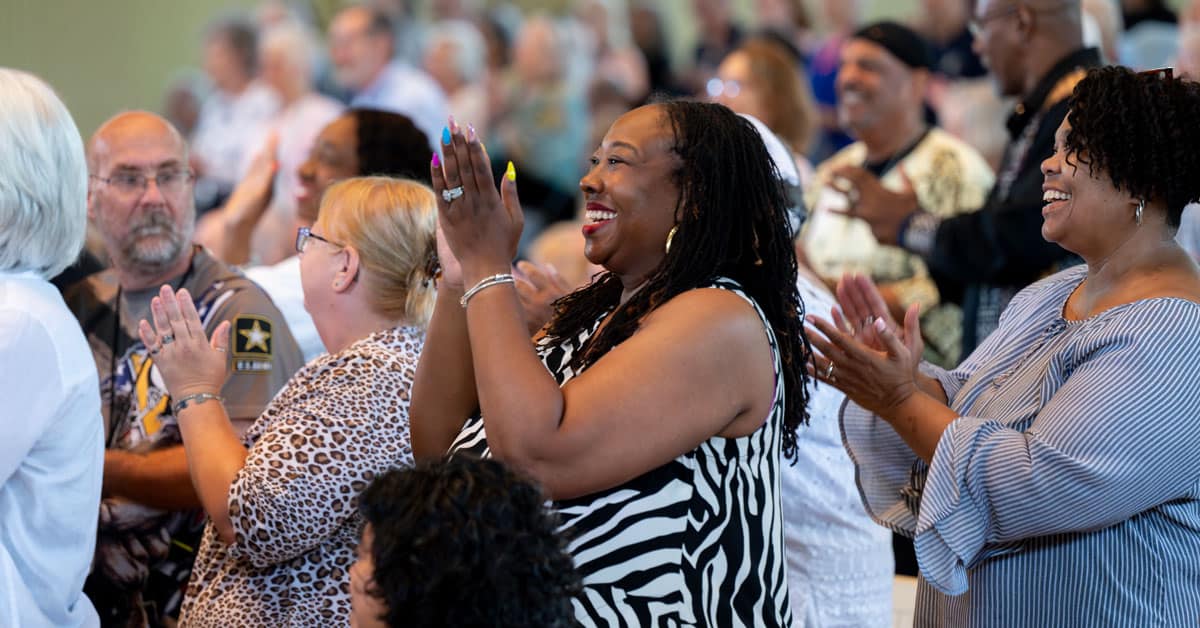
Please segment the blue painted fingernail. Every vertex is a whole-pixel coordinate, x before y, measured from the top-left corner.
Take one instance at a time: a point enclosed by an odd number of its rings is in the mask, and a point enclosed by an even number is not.
[[[451,135],[450,131],[448,127],[444,127],[442,133],[442,143],[445,145],[449,145],[451,142]]]

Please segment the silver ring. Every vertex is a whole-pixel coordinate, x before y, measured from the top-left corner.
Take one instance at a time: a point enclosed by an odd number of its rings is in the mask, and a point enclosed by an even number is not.
[[[175,341],[173,334],[165,334],[161,336],[160,343],[160,347],[170,344]]]
[[[835,368],[835,363],[830,359],[824,373],[824,379],[831,381],[835,381],[833,376]]]
[[[219,352],[224,353],[227,351],[226,348],[222,347],[214,347],[215,350]]]
[[[870,315],[864,319],[862,326],[864,329],[873,325],[875,321],[875,317],[872,315]]]
[[[443,190],[441,194],[444,200],[448,203],[452,202],[454,200],[463,196],[464,192],[463,186],[462,185]]]

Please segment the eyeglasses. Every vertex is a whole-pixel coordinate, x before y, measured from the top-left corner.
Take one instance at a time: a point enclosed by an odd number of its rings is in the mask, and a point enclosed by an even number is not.
[[[1014,14],[1019,10],[1021,4],[1015,4],[1007,8],[981,16],[973,17],[968,21],[967,26],[972,37],[979,38],[986,24],[991,21]]]
[[[724,80],[715,77],[706,82],[706,91],[709,97],[714,99],[723,95],[730,98],[737,97],[741,90],[740,82],[735,80]]]
[[[968,22],[967,27],[972,37],[977,38],[981,35],[986,24],[994,20],[1011,15],[1016,14],[1022,7],[1032,14],[1036,14],[1040,13],[1044,14],[1053,13],[1067,7],[1071,2],[1067,1],[1045,7],[1037,8],[1021,2],[1018,2],[1008,7],[995,12],[971,18]]]
[[[161,193],[167,195],[178,195],[185,191],[186,187],[194,180],[194,173],[189,170],[170,170],[159,172],[151,178],[137,171],[119,172],[108,177],[103,177],[93,174],[88,177],[102,182],[110,186],[119,193],[126,196],[141,196],[147,189],[149,180],[153,179]]]
[[[310,239],[314,239],[319,240],[340,249],[345,248],[344,245],[339,244],[319,235],[312,233],[310,227],[299,227],[297,230],[297,235],[295,243],[295,248],[298,253],[304,253]]]

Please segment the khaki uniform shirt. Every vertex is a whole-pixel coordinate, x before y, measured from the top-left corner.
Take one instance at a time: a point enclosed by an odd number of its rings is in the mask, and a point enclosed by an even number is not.
[[[169,397],[153,360],[136,332],[139,320],[151,320],[150,303],[160,287],[136,291],[120,291],[114,270],[104,270],[67,289],[65,300],[84,328],[99,376],[107,448],[146,453],[182,443]],[[201,511],[166,512],[117,498],[102,500],[96,562],[87,588],[104,622],[135,618],[145,612],[151,624],[178,611],[180,589],[186,583],[204,518]],[[225,319],[231,322],[230,375],[220,394],[238,433],[244,432],[304,360],[278,309],[258,286],[196,246],[191,265],[184,275],[170,283],[175,288],[188,288],[208,335]]]

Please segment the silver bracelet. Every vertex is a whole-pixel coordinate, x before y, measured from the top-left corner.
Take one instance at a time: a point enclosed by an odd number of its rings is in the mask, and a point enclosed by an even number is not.
[[[172,406],[173,414],[178,415],[180,411],[188,407],[200,404],[210,400],[215,400],[223,403],[223,398],[218,395],[210,393],[197,393],[185,396],[175,402]]]
[[[481,280],[471,288],[464,293],[460,300],[460,305],[466,309],[468,302],[474,295],[483,290],[490,287],[503,284],[514,284],[515,280],[513,275],[508,272],[503,274],[498,274],[487,277]]]

